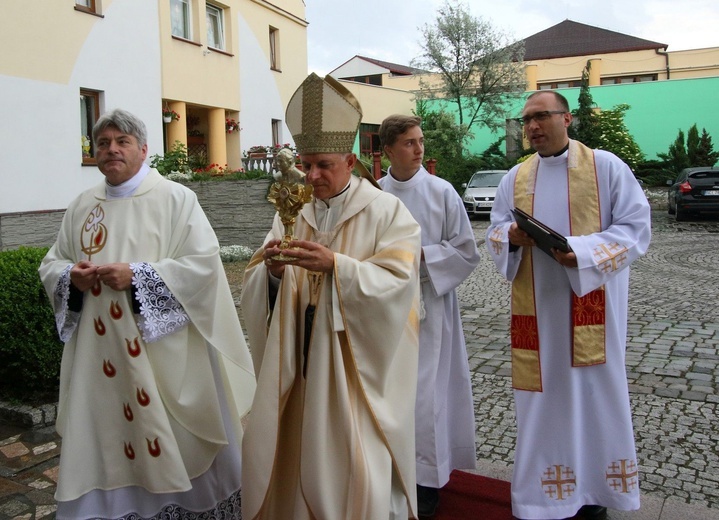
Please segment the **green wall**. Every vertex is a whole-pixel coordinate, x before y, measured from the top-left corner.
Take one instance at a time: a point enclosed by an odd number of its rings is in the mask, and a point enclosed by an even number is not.
[[[666,152],[675,139],[680,129],[686,133],[693,124],[697,124],[700,134],[704,127],[711,137],[715,150],[719,150],[719,77],[659,81],[591,87],[591,94],[596,105],[603,109],[610,109],[620,104],[627,104],[631,107],[625,114],[625,123],[647,159],[656,159],[659,152]],[[493,135],[487,128],[473,128],[474,138],[469,144],[468,151],[475,154],[481,153],[505,131]],[[579,88],[558,89],[568,100],[572,111],[578,106]],[[519,117],[527,95],[512,105],[511,113]],[[447,110],[456,111],[453,104],[437,101],[429,108],[445,106]]]

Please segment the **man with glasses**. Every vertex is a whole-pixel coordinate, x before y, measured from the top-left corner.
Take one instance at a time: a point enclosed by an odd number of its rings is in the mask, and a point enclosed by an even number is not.
[[[512,483],[512,507],[515,517],[525,519],[563,519],[579,513],[585,520],[606,518],[607,507],[632,511],[639,508],[638,470],[625,369],[625,358],[629,265],[646,252],[650,239],[650,209],[646,198],[629,167],[610,152],[590,149],[568,137],[567,129],[573,120],[565,97],[552,91],[540,91],[529,96],[521,114],[526,136],[536,153],[514,168],[500,181],[487,234],[487,247],[501,274],[512,282],[511,307],[512,380],[517,416],[517,441]],[[514,208],[522,210],[567,238],[568,252],[553,249],[546,255],[531,236],[519,228],[513,217]]]

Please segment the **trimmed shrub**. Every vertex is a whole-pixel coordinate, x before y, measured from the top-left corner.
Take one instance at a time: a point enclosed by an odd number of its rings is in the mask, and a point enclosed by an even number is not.
[[[0,348],[0,397],[28,403],[50,396],[56,397],[58,391],[60,363],[63,347],[56,330],[54,314],[38,274],[38,267],[49,248],[22,247],[18,249],[0,252]]]

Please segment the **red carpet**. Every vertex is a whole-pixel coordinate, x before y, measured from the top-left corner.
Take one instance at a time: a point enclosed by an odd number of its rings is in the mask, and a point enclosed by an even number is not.
[[[508,482],[455,470],[451,473],[449,483],[440,490],[440,501],[435,515],[431,520],[456,520],[460,519],[475,520],[512,520],[510,493],[510,483]]]

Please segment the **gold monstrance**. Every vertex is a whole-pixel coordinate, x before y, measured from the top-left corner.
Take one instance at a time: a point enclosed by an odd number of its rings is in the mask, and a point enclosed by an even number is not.
[[[291,150],[284,148],[276,155],[275,162],[281,173],[277,182],[271,185],[267,199],[273,204],[279,215],[285,231],[282,241],[279,247],[283,249],[289,248],[289,242],[295,239],[293,235],[296,218],[305,203],[311,201],[313,190],[312,186],[304,183],[305,174],[294,166],[294,155]],[[281,253],[272,257],[273,260],[288,262],[296,261],[296,258]]]

